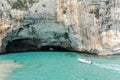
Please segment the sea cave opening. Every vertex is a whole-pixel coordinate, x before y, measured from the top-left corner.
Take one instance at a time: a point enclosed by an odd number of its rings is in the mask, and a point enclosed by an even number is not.
[[[5,51],[9,53],[10,52],[19,52],[30,51],[34,51],[39,49],[38,45],[37,47],[38,43],[37,40],[29,39],[15,39],[17,40],[9,41],[8,43],[5,50],[7,50]]]
[[[40,51],[52,51],[65,52],[71,52],[73,51],[66,48],[64,48],[60,46],[42,46],[40,49]]]
[[[22,52],[35,51],[52,51],[65,52],[70,52],[71,50],[64,48],[60,46],[50,46],[52,45],[41,46],[39,42],[40,42],[40,41],[33,39],[35,40],[31,39],[15,39],[17,40],[9,41],[5,49],[6,53],[17,52]]]

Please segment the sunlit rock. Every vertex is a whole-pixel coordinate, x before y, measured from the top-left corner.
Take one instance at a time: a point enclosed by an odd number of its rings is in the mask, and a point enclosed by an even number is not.
[[[100,55],[119,54],[120,50],[120,39],[119,35],[120,30],[119,26],[120,26],[119,22],[120,18],[119,17],[120,11],[119,7],[120,3],[119,0],[113,1],[115,0],[49,0],[27,0],[25,3],[24,1],[20,4],[18,0],[14,0],[14,1],[10,0],[6,0],[2,1],[2,0],[0,2],[0,6],[2,6],[0,9],[0,35],[1,33],[0,40],[0,51],[3,52],[7,52],[6,48],[9,42],[11,41],[11,42],[18,39],[29,39],[36,40],[39,44],[35,46],[38,46],[48,46],[52,45],[57,46],[61,46],[68,49],[81,52],[86,52],[88,53]],[[15,2],[19,6],[15,7],[16,6]],[[6,3],[8,6],[7,8],[5,5]],[[6,26],[8,27],[3,27]]]

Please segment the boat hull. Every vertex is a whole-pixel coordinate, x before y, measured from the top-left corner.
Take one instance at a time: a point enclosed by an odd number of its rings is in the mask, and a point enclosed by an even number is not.
[[[89,60],[83,59],[78,58],[78,61],[82,63],[90,64],[94,63],[93,62]]]

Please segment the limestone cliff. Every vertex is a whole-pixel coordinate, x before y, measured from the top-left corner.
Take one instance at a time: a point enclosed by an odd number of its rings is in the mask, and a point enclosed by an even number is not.
[[[18,39],[29,39],[33,40],[33,43],[26,41],[26,43],[29,42],[29,44],[33,44],[37,46],[39,48],[42,46],[52,45],[55,46],[60,46],[68,49],[83,52],[87,52],[92,54],[103,55],[116,54],[120,54],[120,30],[119,25],[120,17],[120,1],[118,0],[0,0],[0,49],[1,53],[3,52],[7,52],[6,48],[9,42],[11,42]]]

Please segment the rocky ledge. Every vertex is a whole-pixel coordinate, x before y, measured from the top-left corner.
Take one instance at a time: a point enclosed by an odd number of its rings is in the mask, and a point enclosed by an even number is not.
[[[118,0],[0,0],[0,51],[1,53],[8,52],[11,50],[16,51],[36,50],[37,48],[38,50],[43,46],[59,46],[69,50],[88,53],[98,55],[103,55],[120,54],[120,27],[119,29],[120,23],[119,25],[120,19],[119,15],[120,13],[120,1]]]

